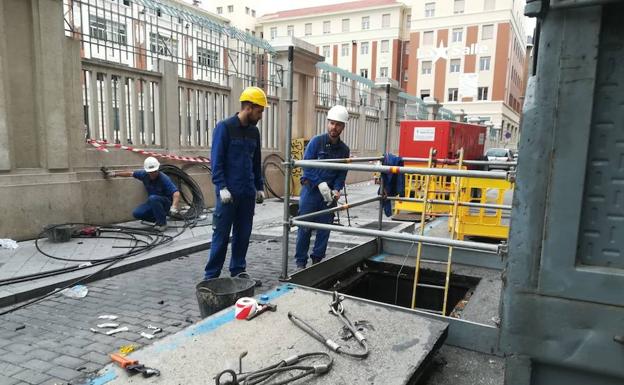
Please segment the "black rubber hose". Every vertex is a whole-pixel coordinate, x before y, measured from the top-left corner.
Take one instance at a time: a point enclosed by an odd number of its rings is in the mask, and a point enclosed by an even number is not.
[[[270,165],[278,169],[283,176],[286,177],[283,165],[284,159],[278,153],[274,153],[266,156],[263,161],[262,170],[262,175],[266,189],[275,197],[280,201],[283,201],[283,197],[276,193],[270,184],[267,175],[267,170]],[[294,189],[295,185],[295,181],[291,179],[291,193]]]

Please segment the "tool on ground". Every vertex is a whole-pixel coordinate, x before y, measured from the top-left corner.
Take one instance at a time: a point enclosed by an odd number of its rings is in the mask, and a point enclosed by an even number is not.
[[[277,309],[277,305],[269,303],[261,303],[263,304],[259,304],[256,310],[255,314],[252,315],[247,318],[247,320],[251,320],[255,318],[261,314],[267,311],[275,312]]]
[[[364,350],[363,352],[353,352],[324,336],[309,324],[300,318],[289,312],[288,317],[294,324],[311,336],[332,350],[340,354],[344,354],[355,358],[359,358],[363,359],[367,357],[369,353],[368,345],[364,336],[352,323],[346,316],[344,313],[344,306],[342,303],[344,296],[337,294],[339,293],[334,291],[332,301],[330,304],[330,313],[338,317],[340,320],[346,327]]]
[[[74,232],[74,236],[91,237],[99,237],[101,233],[99,227],[95,226],[86,226],[82,228],[81,228]]]
[[[131,374],[142,373],[143,377],[160,376],[160,371],[156,369],[147,367],[142,364],[140,364],[138,360],[130,359],[121,355],[113,352],[110,356],[113,362],[114,362],[127,371]]]
[[[119,328],[110,330],[105,333],[107,335],[111,335],[122,332],[129,331],[129,328],[127,327],[121,327]]]
[[[119,349],[119,353],[118,354],[124,357],[126,356],[135,350],[136,350],[137,346],[132,344],[128,345],[121,346]]]
[[[266,383],[270,379],[278,376],[283,373],[294,371],[294,373],[291,377],[278,379],[273,383],[278,384],[286,384],[297,381],[302,378],[312,375],[319,375],[327,373],[331,368],[333,363],[333,359],[328,353],[322,352],[313,352],[292,356],[277,363],[258,370],[245,373],[242,373],[242,358],[246,356],[248,352],[243,352],[239,357],[239,374],[231,369],[224,370],[216,376],[216,385],[253,385],[262,383]],[[222,381],[222,377],[230,375],[231,379],[225,379]],[[321,363],[316,363],[321,359],[327,362]],[[309,363],[304,365],[304,361],[313,361]]]
[[[119,327],[119,323],[108,322],[110,323],[106,323],[98,324],[97,327],[100,328],[117,328]]]

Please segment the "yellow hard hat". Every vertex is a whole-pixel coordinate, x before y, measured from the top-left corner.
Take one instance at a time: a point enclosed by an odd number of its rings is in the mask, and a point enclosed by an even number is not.
[[[268,102],[267,97],[265,93],[260,87],[251,86],[246,88],[241,94],[239,100],[240,102],[247,101],[260,106],[264,107],[268,107]]]

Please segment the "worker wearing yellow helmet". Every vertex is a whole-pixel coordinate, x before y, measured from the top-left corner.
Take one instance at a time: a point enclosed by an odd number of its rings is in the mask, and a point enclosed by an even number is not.
[[[218,123],[214,129],[211,154],[212,181],[215,187],[216,205],[213,217],[213,231],[211,248],[205,270],[205,279],[218,278],[224,263],[231,231],[232,229],[232,251],[229,269],[231,276],[249,277],[246,271],[246,255],[252,228],[255,204],[264,202],[264,184],[261,173],[261,149],[260,134],[256,125],[261,118],[264,110],[268,105],[267,96],[260,87],[247,87],[240,95],[241,108],[236,114]]]

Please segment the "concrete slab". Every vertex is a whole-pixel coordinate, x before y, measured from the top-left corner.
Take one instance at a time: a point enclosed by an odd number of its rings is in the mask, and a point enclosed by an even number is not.
[[[287,312],[291,311],[308,322],[328,337],[353,348],[358,344],[352,340],[342,341],[338,334],[342,325],[337,318],[327,313],[332,294],[311,289],[286,285],[269,293],[270,301],[278,305],[277,312],[264,314],[251,321],[239,321],[234,319],[234,310],[230,308],[211,316],[181,332],[163,339],[150,346],[129,356],[148,366],[161,370],[161,377],[142,378],[130,376],[117,366],[109,365],[88,383],[93,385],[114,384],[169,384],[176,383],[189,385],[211,383],[216,375],[225,369],[234,369],[239,356],[243,351],[249,352],[243,361],[243,371],[250,371],[264,367],[297,354],[315,351],[328,351],[325,347],[291,323],[287,317]],[[356,384],[375,383],[389,385],[406,383],[416,375],[420,374],[421,365],[430,359],[445,338],[448,325],[443,322],[420,317],[408,312],[368,303],[348,297],[344,302],[346,312],[353,321],[364,319],[371,323],[373,327],[364,331],[370,346],[370,355],[362,361],[333,353],[334,363],[329,373],[318,377],[306,377],[305,384]]]

